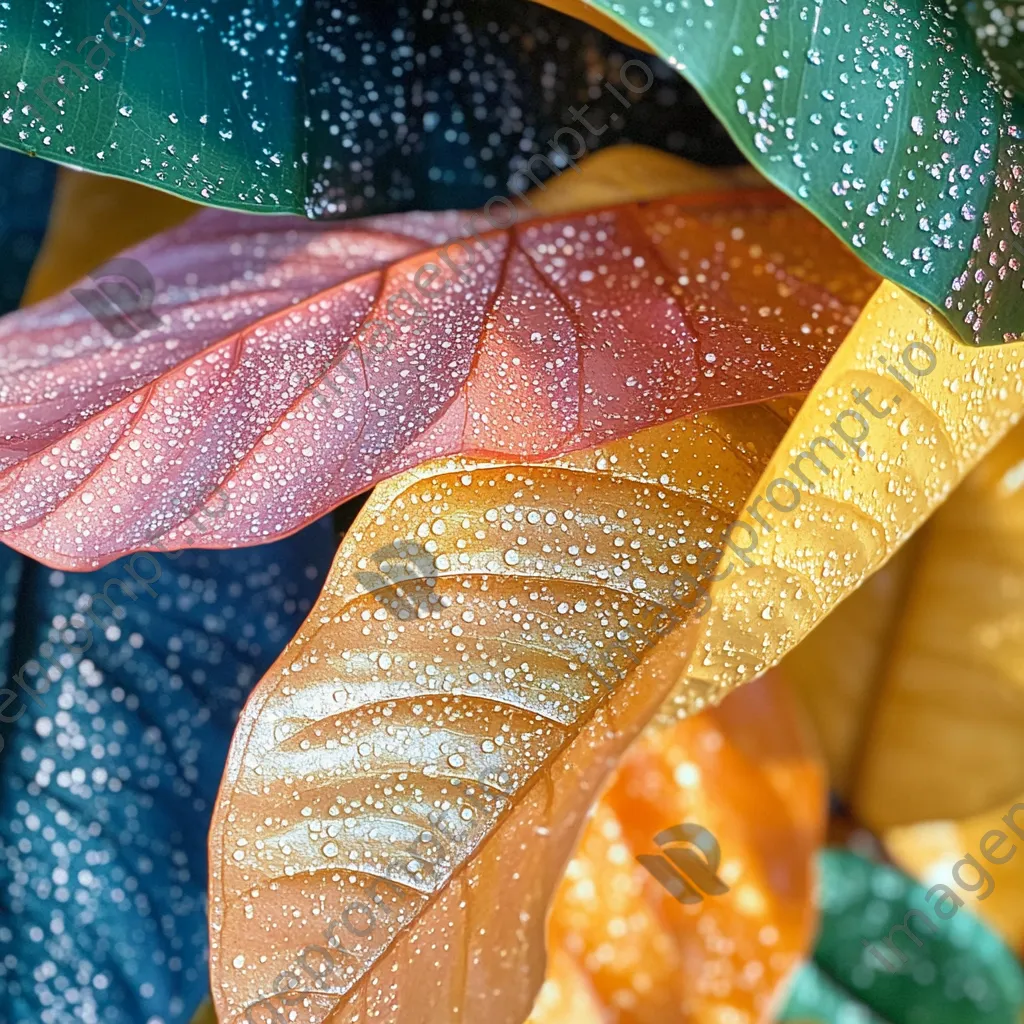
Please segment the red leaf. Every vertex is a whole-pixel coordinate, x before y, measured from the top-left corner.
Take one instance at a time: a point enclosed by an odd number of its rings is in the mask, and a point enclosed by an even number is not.
[[[254,545],[288,534],[379,480],[430,458],[459,452],[536,459],[600,443],[681,415],[808,389],[877,281],[810,216],[775,192],[756,190],[661,200],[535,220],[436,248],[462,229],[465,213],[412,214],[335,224],[209,211],[128,252],[156,278],[154,312],[162,326],[116,339],[68,293],[0,320],[0,524],[5,543],[54,567],[92,569],[134,549]]]

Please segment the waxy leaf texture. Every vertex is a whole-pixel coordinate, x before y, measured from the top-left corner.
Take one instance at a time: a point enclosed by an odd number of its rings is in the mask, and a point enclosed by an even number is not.
[[[845,796],[857,818],[876,831],[922,821],[965,818],[1007,805],[1024,791],[1024,616],[1017,596],[1024,591],[1024,492],[1021,488],[1024,459],[1024,425],[1018,424],[981,462],[931,518],[911,545],[873,581],[884,585],[861,588],[830,615],[784,660],[784,670],[810,706],[818,731],[839,730],[829,742]]]
[[[727,550],[708,594],[710,608],[686,672],[672,698],[680,712],[696,710],[777,664],[819,621],[888,560],[949,495],[951,491],[1024,414],[1023,347],[1003,345],[975,351],[959,344],[953,332],[929,309],[891,282],[883,282],[802,406],[753,492],[733,536],[744,553]],[[851,438],[860,438],[861,456],[835,431],[834,424],[849,409],[860,412],[865,430],[849,415],[841,420]],[[802,456],[818,438],[823,440],[814,450],[822,465]],[[800,500],[794,504],[793,491],[772,483],[781,478],[795,487]],[[879,416],[857,403],[856,392],[867,397]],[[903,357],[908,351],[911,364],[927,373],[911,374]],[[910,388],[888,371],[899,369]],[[765,498],[769,493],[778,499],[774,508]]]
[[[962,340],[986,345],[1024,337],[1024,212],[1020,200],[1024,176],[1024,97],[1011,91],[1020,82],[1019,43],[1007,44],[1019,5],[985,2],[788,0],[774,5],[752,0],[542,0],[580,17],[593,10],[597,26],[611,19],[681,71],[696,86],[747,157],[775,184],[811,209],[879,273],[924,298],[947,315]]]
[[[336,225],[208,211],[127,252],[154,276],[157,297],[151,311],[162,323],[128,338],[114,337],[69,293],[0,319],[0,527],[8,544],[54,567],[84,570],[139,548],[252,545],[287,535],[371,484],[430,458],[460,451],[535,459],[609,440],[671,417],[809,389],[866,300],[876,280],[805,212],[773,191],[741,191],[652,201],[527,221],[493,231],[479,214],[411,214]],[[467,228],[475,238],[446,242]]]
[[[809,951],[817,921],[812,864],[825,832],[827,783],[795,701],[777,675],[770,674],[732,693],[721,705],[662,729],[647,729],[626,754],[588,822],[554,900],[548,921],[549,968],[528,1024],[642,1024],[746,1022],[765,1020],[778,987]],[[697,903],[681,904],[636,861],[637,854],[659,854],[651,837],[681,822],[700,822],[716,839],[722,856],[717,872],[730,890]]]
[[[528,172],[548,176],[591,151],[625,140],[668,148],[679,155],[719,162],[737,161],[736,149],[693,90],[660,59],[642,54],[646,70],[622,65],[641,54],[573,19],[519,0],[424,0],[411,4],[353,0],[19,0],[0,9],[0,145],[68,165],[124,178],[215,207],[332,217],[480,205],[511,186],[529,187]],[[581,110],[594,130],[573,128],[573,109]],[[607,82],[624,100],[600,88]]]
[[[625,747],[654,712],[683,665],[683,656],[646,659],[658,636],[689,617],[714,560],[714,537],[733,518],[784,431],[787,422],[766,403],[700,414],[636,433],[629,438],[534,465],[454,459],[433,462],[378,486],[345,538],[319,603],[242,712],[211,829],[211,977],[220,1024],[295,1010],[302,1022],[348,1022],[381,1016],[397,1024],[454,1018],[520,1024],[544,975],[544,914],[590,804]]]

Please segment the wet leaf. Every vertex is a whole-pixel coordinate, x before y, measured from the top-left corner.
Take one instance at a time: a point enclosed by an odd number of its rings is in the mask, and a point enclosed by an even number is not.
[[[1021,82],[1010,4],[964,2],[955,7],[926,0],[868,0],[857,4],[802,0],[766,6],[759,0],[654,0],[544,0],[576,15],[589,6],[601,20],[611,18],[682,72],[696,86],[751,161],[774,183],[810,208],[879,273],[919,295],[947,314],[962,340],[986,345],[1020,337],[1024,321],[1024,224],[1019,199],[1024,178],[1024,101],[1007,89]],[[985,52],[997,58],[1001,72],[985,58],[976,29],[980,30]]]
[[[926,901],[926,890],[896,870],[866,860],[849,851],[832,849],[820,853],[821,927],[813,961],[797,973],[778,1018],[781,1022],[812,1021],[835,1024],[850,1020],[899,1024],[1017,1024],[1024,1009],[1024,973],[1012,952],[965,907],[959,909],[952,899],[937,893]]]
[[[784,669],[810,706],[820,734],[843,733],[843,742],[828,743],[840,768],[841,787],[860,819],[876,830],[934,819],[959,819],[1003,805],[1024,790],[1024,677],[1021,654],[1024,618],[1018,610],[1024,587],[1024,507],[1020,468],[1024,459],[1024,427],[1018,426],[986,457],[927,524],[900,568],[900,578],[875,589],[869,599],[863,589],[832,614],[784,661]]]
[[[824,773],[808,746],[795,703],[779,680],[769,675],[730,695],[720,706],[660,730],[649,730],[630,748],[588,822],[553,903],[548,926],[549,970],[528,1024],[644,1024],[683,1020],[696,1024],[727,1020],[749,1024],[764,1019],[779,983],[808,951],[816,923],[811,891],[813,858],[824,835],[826,792]],[[637,854],[657,853],[652,836],[680,822],[697,822],[711,833],[722,851],[718,872],[730,891],[690,904],[678,903],[636,860]]]
[[[767,406],[744,406],[675,421],[606,446],[528,466],[457,458],[433,462],[378,486],[347,535],[318,605],[246,707],[234,740],[211,834],[211,975],[220,1024],[269,1020],[275,1009],[294,1009],[304,1022],[349,1021],[379,1014],[398,1023],[460,1017],[518,1024],[526,1017],[544,970],[543,933],[546,908],[586,813],[616,759],[657,706],[683,663],[680,656],[644,659],[660,633],[695,607],[716,531],[735,511],[782,434],[785,422]]]
[[[207,991],[206,833],[230,739],[242,703],[309,612],[328,569],[333,539],[331,523],[324,519],[288,539],[252,550],[136,556],[114,568],[86,574],[54,572],[0,546],[0,849],[0,1021],[16,1024],[94,1020],[105,1024],[186,1023]]]
[[[708,592],[710,610],[685,675],[672,697],[678,711],[696,710],[778,663],[825,615],[887,561],[1024,413],[1023,349],[1012,346],[973,351],[959,345],[951,332],[918,302],[888,281],[880,287],[799,411],[786,436],[746,503],[741,526],[732,529],[717,575]],[[907,385],[887,371],[901,373]]]
[[[3,109],[0,144],[54,161],[136,181],[208,205],[275,213],[339,216],[483,205],[491,196],[529,187],[528,173],[546,177],[592,150],[624,140],[653,145],[712,162],[737,162],[739,154],[690,86],[655,56],[638,53],[574,19],[519,0],[432,0],[416,5],[373,4],[360,0],[124,0],[81,0],[56,5],[47,0],[20,0],[0,13],[0,75]],[[641,56],[648,71],[639,90],[630,90],[619,74],[622,63]],[[580,115],[593,127],[579,132]]]
[[[434,456],[461,451],[536,459],[594,444],[691,411],[807,390],[873,288],[874,279],[804,212],[772,190],[720,192],[541,218],[496,232],[478,214],[413,214],[332,225],[209,211],[125,253],[154,278],[151,314],[162,325],[117,338],[70,293],[0,320],[0,348],[9,374],[0,386],[0,525],[9,544],[55,567],[84,569],[138,548],[255,544],[289,533],[375,482]],[[618,157],[637,171],[626,196],[668,184],[663,160],[644,186],[645,151],[624,150]],[[601,171],[594,188],[612,192],[616,183]],[[685,192],[690,166],[677,161],[677,176]],[[441,244],[467,228],[475,238]]]
[[[980,465],[933,518],[917,552],[908,589],[886,651],[884,669],[878,674],[872,714],[864,724],[863,757],[854,795],[858,813],[876,829],[934,818],[961,818],[1005,803],[1024,790],[1024,611],[1024,497],[1020,467],[1024,458],[1024,428],[1018,426]]]

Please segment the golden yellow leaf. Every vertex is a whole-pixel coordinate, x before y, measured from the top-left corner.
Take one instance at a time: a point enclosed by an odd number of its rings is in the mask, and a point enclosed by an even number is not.
[[[530,466],[453,459],[427,465],[379,486],[348,533],[316,609],[245,707],[234,741],[211,832],[211,969],[215,1002],[222,1024],[284,1004],[302,1008],[302,1021],[349,1021],[401,1011],[401,1022],[452,1018],[515,1023],[525,1018],[543,973],[544,912],[587,810],[611,766],[660,702],[682,665],[681,656],[644,660],[660,632],[692,608],[717,528],[736,512],[786,425],[767,407],[747,406],[674,422],[610,445]]]
[[[826,617],[784,657],[779,668],[785,679],[795,690],[808,713],[829,768],[830,787],[846,800],[851,799],[853,779],[857,773],[864,725],[870,714],[876,690],[875,681],[884,661],[887,642],[895,627],[910,573],[911,557],[920,532]]]
[[[764,178],[749,164],[728,168],[709,168],[651,148],[639,145],[621,145],[599,150],[586,158],[578,173],[566,172],[528,193],[528,208],[538,214],[558,214],[619,203],[627,197],[633,202],[698,192],[714,192],[729,189],[759,188],[773,191]]]
[[[1011,819],[1018,830],[1024,830],[1024,794],[1023,790],[991,810],[956,821],[933,821],[895,827],[884,832],[883,840],[889,853],[902,868],[928,885],[942,883],[960,893],[971,910],[987,921],[1019,955],[1024,954],[1024,842],[1005,819],[1011,808],[1018,807]],[[964,888],[955,888],[954,869],[967,886],[977,887],[970,896]],[[984,876],[969,862],[956,866],[968,855],[986,872]],[[995,863],[983,854],[983,850],[1005,863]],[[1006,837],[1002,842],[994,832]]]
[[[46,235],[27,284],[22,305],[28,305],[60,292],[124,249],[178,224],[199,210],[200,206],[166,193],[124,180],[61,167],[59,172]]]
[[[812,861],[823,839],[826,810],[826,779],[801,727],[798,707],[779,679],[767,676],[729,695],[722,705],[662,729],[647,730],[626,755],[588,824],[552,905],[548,928],[549,969],[528,1024],[651,1024],[669,1022],[753,1024],[765,1017],[778,986],[806,952],[813,934]],[[687,905],[676,901],[636,860],[636,855],[658,852],[651,837],[683,821],[697,823],[709,831],[721,848],[718,872],[730,890]]]
[[[676,710],[695,710],[778,663],[827,613],[879,568],[942,502],[957,483],[1013,425],[1024,411],[1021,345],[977,350],[964,348],[934,314],[896,285],[883,282],[806,400],[747,503],[740,527],[734,529],[709,592],[711,606],[699,641],[671,701]],[[820,466],[804,455],[813,443]]]
[[[879,691],[867,730],[862,770],[855,786],[854,805],[859,815],[876,829],[934,818],[959,819],[1006,803],[1024,790],[1024,491],[1024,429],[1018,427],[969,477],[932,520],[913,568],[913,577],[887,655],[885,670],[875,681]]]
[[[876,830],[935,819],[960,819],[1004,805],[1024,789],[1024,494],[1021,489],[1024,454],[1024,428],[1018,426],[989,454],[929,522],[903,561],[900,582],[862,590],[826,619],[784,660],[783,671],[797,686],[838,769],[839,786],[860,819]]]

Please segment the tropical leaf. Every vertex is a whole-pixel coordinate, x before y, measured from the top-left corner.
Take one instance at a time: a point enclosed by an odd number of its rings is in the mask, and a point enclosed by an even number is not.
[[[544,913],[587,810],[616,759],[657,706],[682,664],[681,658],[645,659],[661,632],[694,609],[716,531],[737,509],[781,435],[785,422],[767,406],[743,406],[652,427],[620,442],[528,466],[457,458],[431,463],[379,485],[348,532],[318,606],[247,705],[235,735],[211,833],[211,978],[220,1024],[292,1009],[312,1024],[385,1016],[397,1023],[455,1017],[517,1023],[525,1018],[543,974]]]
[[[878,272],[922,297],[947,314],[961,340],[987,345],[1024,335],[1024,224],[1019,199],[1024,173],[1024,102],[1006,87],[1020,84],[1018,44],[1003,3],[868,0],[858,4],[802,0],[767,6],[759,0],[650,2],[643,0],[543,0],[547,5],[579,15],[590,8],[601,25],[608,17],[686,74],[730,131],[742,151],[772,182],[806,205]]]
[[[33,264],[22,304],[28,305],[57,294],[73,285],[123,250],[180,223],[198,211],[200,207],[179,198],[124,180],[60,168],[45,240]],[[37,161],[38,166],[50,168],[45,162]]]
[[[667,417],[809,389],[875,282],[814,220],[774,191],[699,194],[539,219],[445,243],[464,230],[465,213],[413,214],[337,226],[208,212],[124,254],[150,274],[158,298],[146,312],[163,324],[117,338],[84,307],[81,289],[0,320],[0,347],[9,373],[0,388],[0,496],[0,524],[10,545],[63,569],[95,566],[140,547],[255,544],[287,534],[377,481],[431,457],[461,451],[536,459],[618,437]],[[642,192],[644,153],[625,149],[618,158],[636,169],[631,193]],[[661,161],[650,185],[662,190],[671,178]],[[608,193],[615,186],[602,169],[595,185]],[[679,161],[676,176],[684,190],[691,171]]]
[[[810,1021],[832,1024],[850,1020],[896,1024],[1017,1024],[1024,1009],[1024,971],[1009,949],[970,912],[939,891],[927,899],[926,890],[896,870],[870,862],[847,850],[829,849],[819,854],[822,923],[813,962],[797,972],[778,1021]]]
[[[17,307],[46,228],[55,176],[53,168],[41,161],[33,161],[21,155],[0,150],[0,275],[0,314]]]
[[[179,0],[133,0],[118,6],[103,0],[83,0],[55,6],[47,0],[20,0],[0,11],[0,72],[4,84],[0,144],[58,162],[132,180],[208,205],[268,212],[334,216],[482,205],[493,195],[528,187],[528,175],[556,174],[590,150],[624,140],[661,146],[691,158],[737,161],[732,143],[692,90],[658,59],[644,55],[644,88],[633,90],[619,76],[621,65],[640,55],[569,17],[516,0],[442,0],[420,5],[369,4],[360,0],[275,0],[183,2]]]
[[[731,530],[716,577],[707,591],[708,610],[701,637],[671,701],[676,711],[695,711],[778,663],[832,609],[886,562],[1024,413],[1021,361],[1024,349],[1012,346],[973,351],[958,345],[953,334],[921,304],[887,281],[880,287],[801,408],[750,497],[739,525]],[[690,642],[686,635],[663,641],[680,649]]]
[[[92,1019],[107,1024],[186,1023],[207,991],[206,830],[235,721],[243,701],[310,610],[328,568],[334,535],[326,519],[279,543],[251,550],[137,556],[119,573],[55,573],[0,546],[0,750],[0,1019],[9,1024]]]
[[[783,668],[810,707],[819,732],[839,741],[828,743],[845,794],[860,819],[877,831],[923,821],[964,818],[1007,805],[1024,790],[1024,672],[1021,655],[1024,619],[1018,610],[1024,589],[1024,504],[1020,469],[1024,455],[1024,427],[1018,426],[989,454],[928,523],[885,596],[876,587],[870,610],[860,592],[830,616],[787,658]],[[833,722],[845,715],[841,741]]]
[[[663,729],[645,732],[625,757],[591,817],[554,900],[548,922],[549,968],[528,1024],[645,1024],[681,1020],[698,1024],[726,1019],[751,1022],[763,1020],[779,983],[807,952],[816,923],[811,888],[813,859],[823,838],[826,801],[824,774],[807,744],[796,704],[779,680],[769,675],[730,695],[722,705]],[[681,822],[697,822],[711,833],[722,851],[718,873],[730,890],[695,903],[681,904],[638,864],[636,856],[657,850],[651,837]]]
[[[830,788],[848,803],[852,801],[856,778],[859,773],[865,724],[873,712],[873,703],[877,694],[876,680],[884,668],[887,646],[899,624],[901,610],[910,578],[914,552],[930,529],[927,525],[825,618],[783,658],[779,669],[789,685],[794,689],[810,717],[828,767]]]

